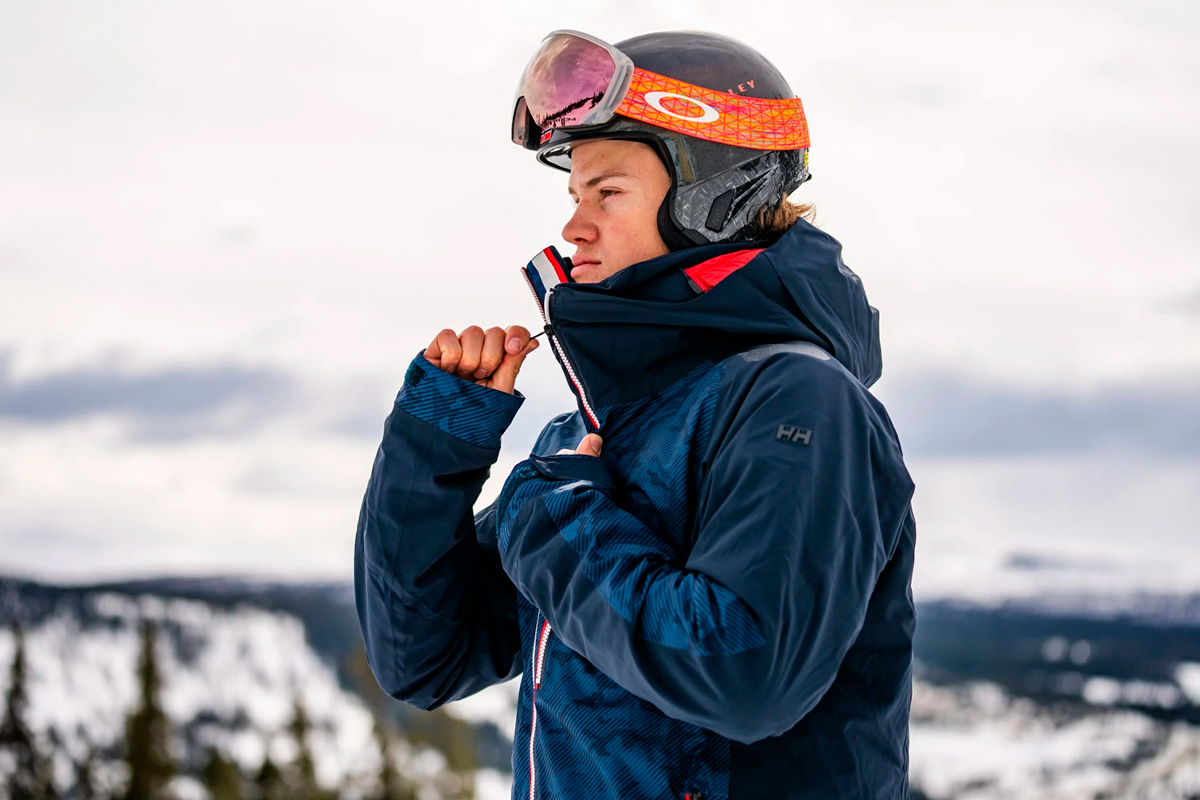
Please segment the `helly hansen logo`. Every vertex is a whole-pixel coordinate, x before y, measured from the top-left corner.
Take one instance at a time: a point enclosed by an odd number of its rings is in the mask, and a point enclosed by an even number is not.
[[[781,440],[801,443],[805,445],[809,445],[813,434],[812,430],[782,424],[777,427],[775,435],[775,440]]]

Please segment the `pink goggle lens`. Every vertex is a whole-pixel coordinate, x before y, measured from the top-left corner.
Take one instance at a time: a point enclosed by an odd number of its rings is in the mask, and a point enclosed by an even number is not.
[[[589,113],[601,102],[611,85],[616,68],[613,58],[604,47],[576,36],[558,33],[545,41],[526,69],[520,92],[535,123],[544,130],[586,124]]]

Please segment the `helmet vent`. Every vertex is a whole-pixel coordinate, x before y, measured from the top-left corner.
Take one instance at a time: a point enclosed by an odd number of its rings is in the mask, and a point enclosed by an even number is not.
[[[730,189],[717,197],[713,202],[705,223],[707,229],[714,232],[720,232],[725,224],[735,196],[735,189]]]

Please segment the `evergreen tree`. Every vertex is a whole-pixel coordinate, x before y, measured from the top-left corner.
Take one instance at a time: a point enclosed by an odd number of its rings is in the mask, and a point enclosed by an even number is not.
[[[291,796],[281,771],[271,758],[268,752],[264,757],[264,761],[255,779],[256,800],[288,800]]]
[[[83,760],[76,764],[76,773],[74,795],[79,800],[100,800],[100,794],[96,784],[95,768],[96,764],[96,749],[94,745],[89,744],[85,753]]]
[[[157,658],[157,635],[152,623],[144,622],[141,631],[141,652],[137,669],[140,692],[139,706],[126,720],[126,759],[129,769],[129,782],[124,800],[166,800],[169,796],[167,787],[174,774],[174,766],[168,749],[172,731],[169,721],[160,703],[162,677]]]
[[[35,737],[26,720],[28,706],[27,683],[27,668],[24,633],[19,621],[14,619],[12,627],[15,649],[5,701],[4,713],[0,723],[0,751],[7,750],[12,759],[14,770],[5,782],[9,800],[48,800],[58,796],[53,783],[50,761],[39,752]]]
[[[308,740],[312,727],[311,721],[297,692],[293,699],[293,716],[288,729],[296,744],[296,756],[291,767],[292,796],[298,800],[314,800],[320,796],[320,788],[316,782],[314,760]]]
[[[381,764],[379,779],[379,792],[377,796],[378,800],[417,800],[416,787],[404,778],[397,769],[392,753],[392,738],[387,729],[377,716],[375,720],[374,735],[380,752]]]
[[[209,747],[208,752],[208,759],[202,771],[202,780],[209,793],[211,800],[244,800],[243,779],[241,772],[236,763],[224,757],[216,747]]]

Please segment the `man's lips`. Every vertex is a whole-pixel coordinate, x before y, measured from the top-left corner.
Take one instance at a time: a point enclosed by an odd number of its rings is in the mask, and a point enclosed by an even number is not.
[[[584,260],[572,259],[572,268],[571,273],[573,278],[577,270],[586,270],[599,264],[599,262],[585,259]]]

